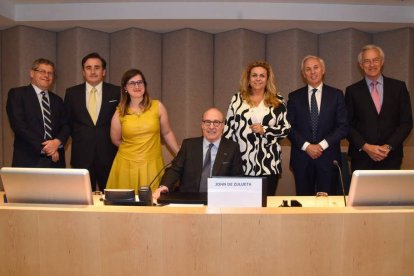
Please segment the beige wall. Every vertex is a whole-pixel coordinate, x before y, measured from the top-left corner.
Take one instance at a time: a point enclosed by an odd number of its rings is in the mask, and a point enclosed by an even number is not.
[[[329,33],[317,34],[295,29],[269,34],[263,34],[244,29],[238,29],[217,34],[212,34],[192,29],[185,29],[163,34],[132,28],[110,33],[81,28],[75,28],[59,32],[52,32],[23,26],[19,26],[0,32],[1,65],[0,72],[0,101],[1,111],[0,118],[2,133],[0,137],[1,146],[0,165],[7,166],[11,164],[13,137],[5,111],[8,90],[13,87],[29,84],[28,71],[33,60],[42,56],[56,62],[58,77],[55,87],[56,93],[63,97],[66,88],[82,82],[80,59],[89,52],[97,51],[108,60],[108,73],[107,80],[115,84],[119,84],[122,73],[133,66],[142,69],[149,83],[149,91],[152,96],[163,101],[169,112],[171,124],[179,140],[200,134],[199,123],[202,111],[213,104],[225,113],[231,97],[237,90],[241,72],[246,64],[256,59],[266,59],[271,63],[276,74],[277,85],[281,94],[287,99],[287,94],[303,85],[299,68],[301,59],[308,54],[316,54],[325,59],[327,66],[326,83],[344,90],[346,86],[360,79],[361,75],[358,69],[356,57],[361,46],[373,42],[384,48],[386,55],[384,74],[405,81],[410,91],[413,106],[414,94],[414,29],[407,28],[372,34],[353,29],[347,29]],[[290,195],[294,194],[294,183],[289,167],[290,146],[288,140],[283,140],[283,173],[277,194]],[[412,133],[406,143],[403,168],[414,169],[414,138]],[[168,161],[171,157],[166,151],[165,156]]]

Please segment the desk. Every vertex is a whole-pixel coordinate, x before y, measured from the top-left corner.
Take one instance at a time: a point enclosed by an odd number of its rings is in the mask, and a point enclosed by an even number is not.
[[[413,275],[414,267],[414,207],[322,208],[234,208],[212,209],[205,207],[178,207],[174,208],[158,207],[96,206],[54,206],[26,205],[12,206],[0,205],[0,275],[180,275],[365,275]],[[279,202],[281,198],[269,198],[269,202]]]

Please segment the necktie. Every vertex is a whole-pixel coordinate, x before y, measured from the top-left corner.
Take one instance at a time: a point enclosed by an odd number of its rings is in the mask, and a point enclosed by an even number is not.
[[[96,124],[97,118],[97,102],[96,97],[97,91],[95,87],[93,87],[90,91],[89,99],[87,107],[89,113],[91,117],[94,124]]]
[[[42,105],[43,114],[44,130],[44,139],[47,140],[52,140],[52,119],[49,101],[47,97],[46,98],[46,94],[43,90],[41,93],[42,97],[41,99]]]
[[[214,144],[210,143],[209,146],[209,147],[206,153],[205,159],[203,165],[202,174],[201,176],[200,187],[199,191],[202,192],[207,192],[207,180],[209,176],[210,178],[211,166],[211,148],[212,148]]]
[[[379,94],[376,88],[377,81],[372,81],[370,85],[371,85],[371,95],[376,108],[378,115],[380,112],[381,108],[381,104]]]
[[[317,137],[318,119],[318,108],[315,94],[317,90],[318,89],[313,89],[312,92],[313,90],[311,97],[311,115],[312,133],[312,142],[314,143],[318,142],[316,141]]]

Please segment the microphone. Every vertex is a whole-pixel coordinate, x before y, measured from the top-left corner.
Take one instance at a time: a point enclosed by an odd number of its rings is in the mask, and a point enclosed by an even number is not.
[[[172,161],[170,162],[164,166],[163,167],[156,175],[151,181],[148,186],[149,188],[153,183],[166,168],[172,164]]]
[[[143,186],[139,188],[138,193],[139,200],[143,202],[148,206],[152,206],[153,204],[152,194],[151,191],[150,187],[153,183],[159,176],[164,170],[166,168],[170,165],[171,165],[172,162],[169,162],[169,163],[162,167],[162,168],[151,181],[148,185],[149,186]]]
[[[346,198],[345,193],[343,179],[342,175],[342,171],[337,160],[333,160],[333,165],[337,167],[340,175],[340,179],[342,190],[343,197],[345,206],[347,206]]]

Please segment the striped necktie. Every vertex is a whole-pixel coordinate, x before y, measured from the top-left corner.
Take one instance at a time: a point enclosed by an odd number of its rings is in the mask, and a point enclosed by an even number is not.
[[[42,107],[43,118],[44,128],[44,139],[47,140],[51,140],[53,139],[52,134],[52,119],[49,101],[47,97],[46,96],[46,92],[44,91],[41,92],[42,98],[41,97]]]

